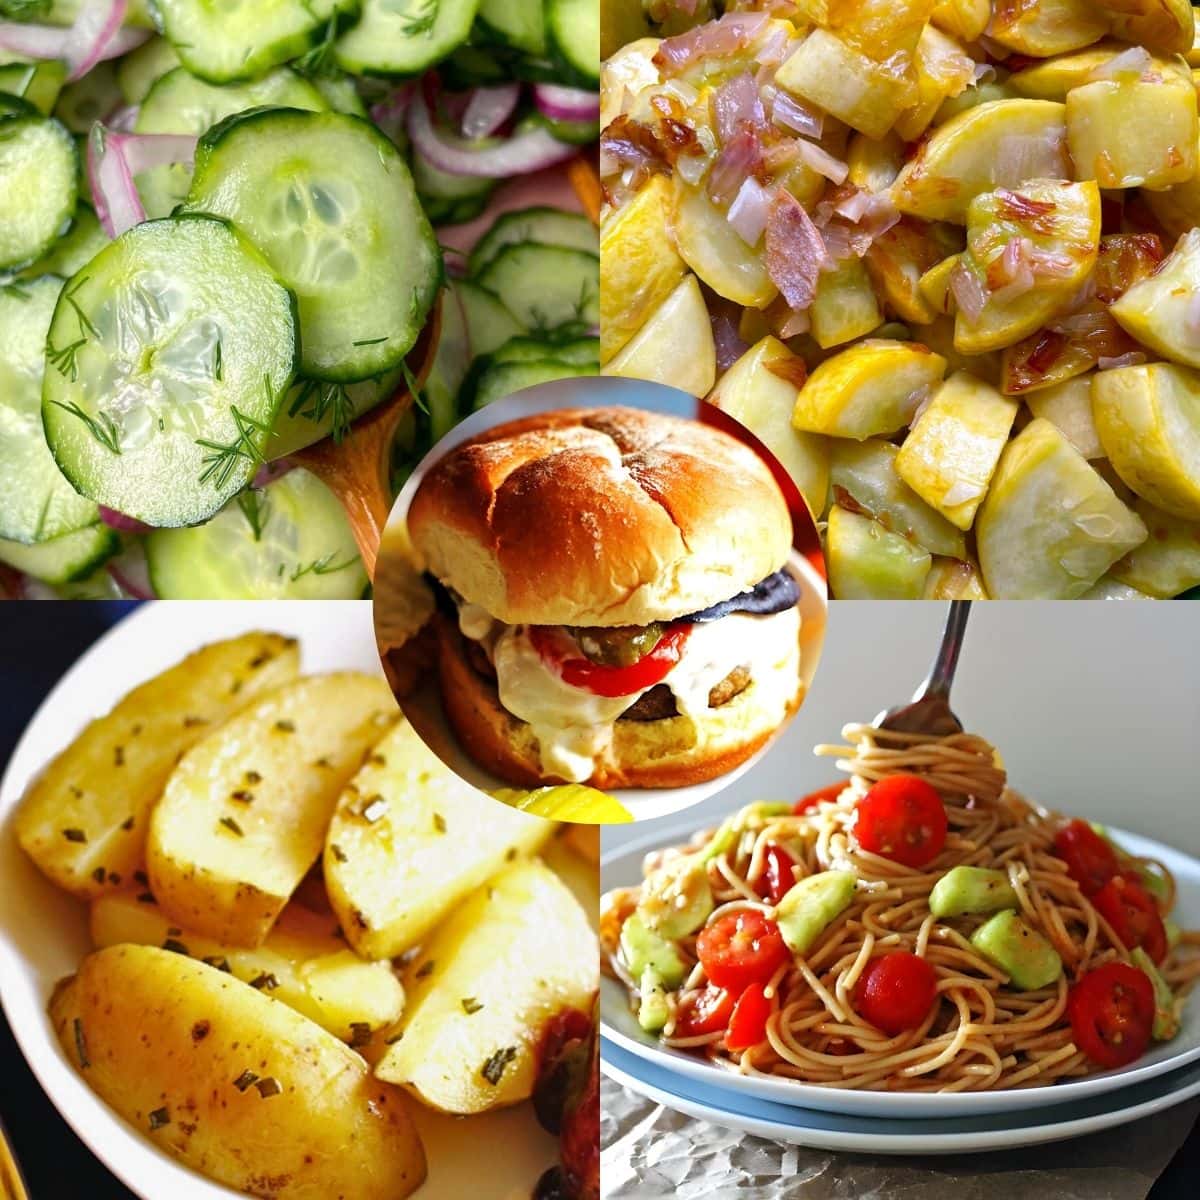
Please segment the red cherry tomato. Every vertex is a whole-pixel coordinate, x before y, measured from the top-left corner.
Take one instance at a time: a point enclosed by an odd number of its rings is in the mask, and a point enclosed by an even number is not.
[[[697,937],[697,954],[710,982],[739,994],[753,982],[766,982],[779,966],[789,958],[789,952],[776,924],[755,909],[728,913],[706,926]]]
[[[926,960],[908,952],[899,951],[872,960],[861,975],[855,990],[855,1001],[859,1014],[876,1027],[891,1036],[921,1026],[937,998],[935,970]]]
[[[1166,957],[1168,945],[1164,926],[1155,901],[1140,883],[1130,877],[1118,874],[1113,876],[1091,899],[1098,912],[1105,918],[1128,949],[1141,946],[1156,965]]]
[[[650,688],[661,682],[679,661],[692,628],[691,624],[681,623],[669,627],[651,651],[634,664],[624,667],[593,663],[578,652],[567,635],[559,627],[535,626],[530,628],[531,643],[540,656],[567,684],[603,697],[617,698]]]
[[[1145,973],[1125,963],[1111,962],[1088,972],[1072,987],[1068,1000],[1068,1013],[1076,1046],[1098,1065],[1107,1068],[1124,1066],[1141,1056],[1149,1044],[1155,1008],[1153,986]]]
[[[740,1051],[754,1046],[765,1040],[767,1023],[771,1013],[771,1002],[765,997],[763,985],[754,982],[745,990],[735,1003],[724,1040],[726,1048],[732,1051]]]
[[[734,996],[723,989],[709,985],[702,989],[684,994],[677,1007],[675,1017],[674,1037],[690,1037],[717,1032],[725,1029],[729,1022],[734,1006]]]
[[[793,808],[793,814],[801,815],[813,810],[822,802],[834,802],[848,784],[844,782],[829,785],[805,796],[796,803]]]
[[[946,841],[948,824],[944,805],[937,791],[923,779],[910,775],[894,775],[879,781],[857,802],[854,832],[859,844],[866,850],[907,866],[919,868],[933,861],[941,851]]]
[[[797,862],[788,851],[776,845],[769,845],[764,854],[765,866],[755,885],[755,891],[771,904],[777,905],[796,882],[794,871]]]
[[[1054,853],[1066,863],[1070,877],[1078,883],[1085,895],[1094,896],[1119,870],[1118,860],[1112,845],[1095,832],[1087,822],[1078,818],[1070,821],[1059,830],[1054,839]]]

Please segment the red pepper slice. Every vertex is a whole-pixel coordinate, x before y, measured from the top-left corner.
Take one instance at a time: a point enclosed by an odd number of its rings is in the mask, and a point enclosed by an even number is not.
[[[529,632],[532,645],[544,661],[569,685],[605,698],[618,698],[651,688],[663,680],[680,659],[692,628],[689,623],[679,623],[669,627],[651,651],[631,666],[617,667],[594,663],[575,650],[572,642],[560,628],[549,626],[532,626]]]

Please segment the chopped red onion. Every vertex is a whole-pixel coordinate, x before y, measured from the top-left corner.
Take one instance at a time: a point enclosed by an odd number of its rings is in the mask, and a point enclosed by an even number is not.
[[[143,522],[101,505],[99,511],[102,522],[109,527],[120,532],[139,534],[149,532],[151,528]]]
[[[391,119],[402,117],[406,112],[414,91],[414,86],[410,81],[394,89],[382,100],[373,105],[370,110],[371,117],[377,123],[381,123]]]
[[[949,287],[961,312],[971,322],[977,321],[988,299],[988,290],[978,276],[960,260],[950,272]]]
[[[801,335],[809,331],[811,323],[808,311],[790,311],[787,317],[777,331],[780,338],[784,340]]]
[[[1097,359],[1097,367],[1101,370],[1107,370],[1143,364],[1147,361],[1147,355],[1140,351],[1132,351],[1115,357],[1101,356]]]
[[[88,73],[98,62],[120,57],[141,45],[152,35],[150,30],[122,28],[128,0],[84,0],[73,25],[68,28],[21,22],[0,22],[0,49],[38,60],[61,59],[68,65],[68,79],[73,81]]]
[[[803,207],[789,192],[781,191],[775,195],[770,208],[766,230],[766,265],[769,277],[779,289],[789,307],[795,311],[804,311],[810,306],[815,295],[819,273],[828,260],[825,244],[820,233]]]
[[[97,215],[106,234],[113,239],[145,219],[146,215],[133,179],[134,175],[156,166],[193,162],[198,139],[193,135],[117,133],[96,122],[88,139],[87,171]]]
[[[747,71],[735,76],[720,86],[713,95],[712,104],[718,136],[723,145],[729,142],[744,126],[759,127],[765,123],[765,113],[758,87],[753,76]]]
[[[132,133],[140,112],[140,106],[133,105],[119,107],[109,114],[104,123],[112,131],[123,133]]]
[[[724,372],[749,349],[749,345],[739,336],[737,320],[730,311],[714,311],[709,315],[713,334],[717,367],[720,372]]]
[[[790,36],[787,30],[781,28],[774,31],[765,41],[754,57],[754,61],[762,66],[775,67],[782,63],[787,56],[790,40]]]
[[[797,145],[800,159],[814,171],[837,184],[844,182],[848,174],[848,165],[839,160],[815,143],[802,139],[797,139]]]
[[[711,199],[718,204],[730,204],[738,192],[744,180],[755,173],[762,161],[762,149],[760,140],[756,132],[748,126],[743,126],[725,145],[715,160],[709,173],[706,188]]]
[[[517,82],[494,87],[480,87],[472,90],[461,119],[461,132],[468,140],[488,137],[495,133],[514,112],[519,98],[520,86]]]
[[[1134,78],[1139,78],[1152,67],[1152,58],[1143,46],[1138,45],[1130,47],[1093,69],[1087,76],[1087,82],[1116,80]]]
[[[752,177],[747,177],[743,183],[727,213],[727,219],[742,239],[751,247],[756,246],[764,233],[770,208],[771,194]]]
[[[106,565],[108,573],[117,586],[131,598],[142,600],[151,600],[156,597],[149,575],[148,566],[143,545],[139,542],[133,544]]]
[[[534,96],[537,107],[547,117],[553,120],[582,122],[599,120],[600,100],[598,93],[554,84],[539,83],[534,85]]]
[[[700,59],[726,57],[747,46],[766,25],[770,17],[765,12],[750,13],[730,13],[717,20],[697,26],[677,36],[664,39],[654,54],[653,62],[665,74],[676,74]]]
[[[776,89],[772,106],[772,120],[776,124],[807,137],[821,138],[823,130],[823,114],[811,109],[782,89]]]

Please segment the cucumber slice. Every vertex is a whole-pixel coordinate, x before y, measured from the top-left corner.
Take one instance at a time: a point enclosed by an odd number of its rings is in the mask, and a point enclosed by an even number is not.
[[[338,65],[351,73],[396,76],[416,75],[438,62],[467,40],[480,0],[364,0],[361,21],[338,40],[334,53]]]
[[[515,317],[531,330],[550,330],[568,324],[594,326],[599,323],[599,256],[585,251],[527,242],[505,246],[480,273],[477,282],[500,298]]]
[[[581,250],[595,254],[599,254],[599,234],[586,216],[547,207],[532,207],[507,213],[498,218],[473,249],[469,258],[469,270],[472,276],[478,276],[505,246],[525,242],[532,242]]]
[[[442,304],[441,330],[434,362],[422,393],[428,412],[430,443],[436,443],[458,422],[457,398],[471,362],[471,349],[465,309],[462,300],[459,282],[450,282]]]
[[[214,84],[254,79],[274,67],[305,54],[326,38],[331,20],[335,30],[358,15],[360,0],[156,0],[164,35],[173,44],[182,62],[193,74]]]
[[[572,365],[585,366],[592,365],[599,369],[599,338],[576,338],[559,341],[527,337],[516,337],[507,342],[495,351],[492,358],[495,363],[504,364],[552,360]]]
[[[66,65],[59,60],[46,60],[41,62],[9,63],[0,68],[0,91],[24,99],[45,116],[52,112],[66,79]]]
[[[600,129],[599,120],[591,121],[570,121],[540,117],[539,122],[557,139],[572,145],[588,145],[599,139]]]
[[[471,353],[477,356],[490,354],[506,342],[527,331],[496,296],[471,280],[458,280],[453,284],[462,303],[469,334]]]
[[[231,117],[204,136],[199,145],[188,208],[229,217],[256,244],[299,300],[303,372],[306,376],[340,382],[367,378],[398,367],[422,328],[441,282],[442,265],[434,234],[418,202],[409,171],[396,147],[366,121],[336,113],[314,114],[279,108]]]
[[[472,410],[477,411],[492,402],[542,383],[566,378],[599,375],[599,365],[576,365],[554,360],[539,361],[503,364],[493,363],[486,365],[480,374],[470,399]]]
[[[146,554],[151,582],[156,595],[165,599],[359,599],[369,583],[345,514],[333,493],[313,473],[298,467],[261,489],[249,489],[230,502],[212,521],[192,529],[156,530],[146,538]]]
[[[48,336],[42,412],[47,438],[63,473],[78,490],[114,510],[157,526],[187,525],[208,518],[253,477],[282,396],[292,381],[298,349],[294,298],[248,241],[226,221],[206,215],[187,215],[135,226],[103,250],[68,283],[60,296]]]
[[[6,7],[12,10],[9,16],[30,18],[59,26],[72,26],[85,0],[5,0],[0,5],[0,12]],[[129,0],[123,24],[138,28],[152,29],[154,25],[149,7],[153,0]]]
[[[38,113],[31,105],[13,97],[4,97],[5,107],[0,109],[0,270],[23,266],[44,254],[67,227],[77,205],[79,160],[75,143],[61,123]]]
[[[41,398],[47,333],[63,283],[62,278],[48,277],[0,288],[0,538],[23,543],[43,542],[94,523],[98,518],[97,505],[77,494],[55,464],[42,429]]]
[[[472,220],[483,212],[500,181],[487,178],[455,175],[442,171],[414,150],[412,157],[412,171],[414,183],[424,211],[431,222],[438,225],[463,223]]]
[[[201,134],[226,118],[254,107],[279,106],[316,111],[327,111],[328,104],[322,95],[311,83],[288,68],[280,68],[251,83],[220,86],[203,82],[181,67],[167,73],[152,86],[141,106],[135,126],[138,133]],[[153,168],[138,175],[136,181],[149,218],[164,217],[185,201],[191,184],[191,173],[185,164],[172,164]]]
[[[116,68],[116,81],[125,103],[129,105],[140,105],[145,99],[153,85],[166,74],[180,66],[179,57],[171,43],[163,38],[156,36],[118,61]]]
[[[323,72],[312,77],[311,82],[324,98],[329,110],[366,118],[368,114],[365,104],[358,92],[352,77],[340,72]],[[302,105],[293,105],[293,107],[307,107]]]
[[[120,550],[120,539],[114,531],[102,524],[96,524],[37,545],[24,545],[17,542],[0,540],[0,562],[46,583],[59,585],[83,579]]]
[[[478,21],[484,32],[505,45],[535,57],[543,57],[546,51],[546,29],[543,0],[481,0],[478,13]]]
[[[269,462],[284,457],[330,436],[341,442],[353,421],[393,394],[403,381],[403,372],[396,370],[379,378],[344,384],[299,378],[285,397],[265,449],[265,455]]]
[[[596,0],[546,0],[547,30],[555,57],[584,84],[598,85],[600,61],[600,6]]]
[[[87,134],[95,122],[103,120],[123,103],[123,99],[116,82],[115,65],[111,62],[103,62],[96,65],[87,75],[63,88],[55,105],[54,114],[72,133]]]
[[[45,275],[56,275],[65,279],[73,275],[95,256],[110,240],[103,231],[94,211],[87,204],[80,202],[77,207],[74,219],[68,232],[53,244],[49,252],[21,272],[18,278],[33,279]]]

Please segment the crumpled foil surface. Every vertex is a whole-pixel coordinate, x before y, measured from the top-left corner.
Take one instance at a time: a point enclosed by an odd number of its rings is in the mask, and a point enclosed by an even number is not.
[[[601,1156],[601,1193],[604,1200],[725,1200],[742,1196],[763,1200],[1012,1200],[1033,1196],[1048,1200],[1143,1200],[1200,1115],[1200,1099],[1124,1126],[1067,1142],[974,1155],[916,1158],[840,1153],[773,1142],[696,1120],[644,1098],[606,1078],[602,1080]]]

